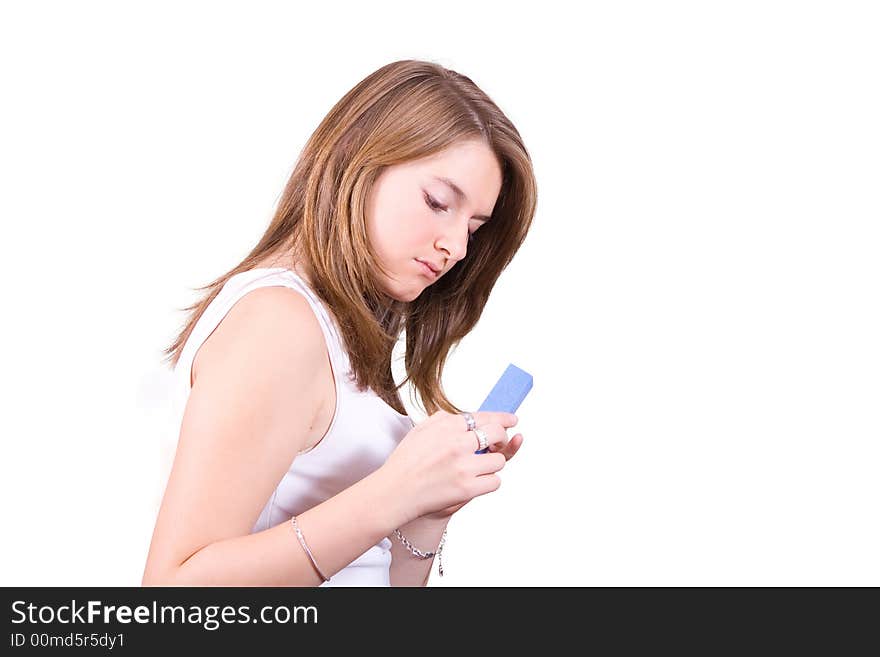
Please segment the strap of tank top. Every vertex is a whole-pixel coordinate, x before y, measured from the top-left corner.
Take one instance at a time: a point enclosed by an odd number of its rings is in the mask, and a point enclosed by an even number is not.
[[[328,310],[325,305],[318,297],[305,280],[294,271],[289,269],[284,269],[282,273],[298,283],[299,288],[307,298],[312,306],[320,316],[322,324],[326,326],[335,339],[337,347],[336,351],[344,361],[347,361],[347,355],[344,348],[344,343],[342,339],[337,325],[335,319]],[[343,363],[347,366],[347,362]]]

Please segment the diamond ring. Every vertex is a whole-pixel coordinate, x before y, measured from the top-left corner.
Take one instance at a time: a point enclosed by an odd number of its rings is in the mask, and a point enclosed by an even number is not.
[[[474,428],[473,431],[477,437],[479,442],[479,450],[483,450],[487,449],[488,445],[488,436],[485,431],[479,428]]]

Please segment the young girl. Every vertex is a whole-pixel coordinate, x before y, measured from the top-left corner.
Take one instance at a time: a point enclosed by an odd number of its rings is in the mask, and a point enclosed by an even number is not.
[[[441,549],[449,517],[470,500],[499,488],[498,472],[522,445],[522,434],[506,437],[517,418],[507,413],[461,411],[448,400],[440,385],[447,353],[476,325],[496,280],[524,241],[536,208],[537,190],[530,158],[515,127],[469,78],[430,62],[407,60],[387,64],[361,81],[332,108],[303,149],[266,233],[242,263],[207,286],[206,298],[187,308],[189,319],[166,354],[174,367],[176,415],[180,423],[177,447],[146,562],[142,585],[353,586],[424,586],[435,554]],[[400,400],[399,389],[409,381],[418,392],[429,417],[415,426]],[[407,378],[396,386],[391,373],[391,352],[405,329]],[[490,453],[474,454],[488,443]]]

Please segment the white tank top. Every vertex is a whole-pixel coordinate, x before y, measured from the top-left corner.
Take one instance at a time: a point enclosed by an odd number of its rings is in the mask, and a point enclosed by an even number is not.
[[[353,381],[349,361],[335,320],[303,278],[288,268],[257,268],[232,276],[202,314],[185,344],[174,370],[172,418],[178,436],[190,388],[190,375],[193,358],[198,349],[238,300],[254,289],[270,286],[285,286],[300,292],[308,301],[315,313],[325,337],[337,390],[337,403],[329,429],[317,445],[298,454],[267,501],[250,533],[255,533],[289,520],[292,515],[301,513],[337,494],[379,468],[414,424],[408,415],[400,414],[371,390],[358,391]],[[385,537],[320,586],[390,586],[391,540]],[[292,545],[298,547],[295,533],[291,532]],[[319,564],[321,555],[314,555]]]

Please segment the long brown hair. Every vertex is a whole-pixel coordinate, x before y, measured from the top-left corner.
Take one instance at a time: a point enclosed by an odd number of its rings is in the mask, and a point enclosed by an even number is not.
[[[440,378],[449,352],[476,324],[497,280],[524,241],[536,210],[537,187],[529,155],[514,125],[471,79],[430,61],[404,60],[390,63],[371,73],[343,96],[320,123],[303,148],[268,227],[259,242],[240,264],[199,290],[209,290],[201,300],[181,310],[190,313],[177,338],[163,353],[173,368],[199,317],[231,277],[250,269],[267,256],[288,248],[311,282],[311,287],[332,313],[342,334],[359,390],[369,388],[400,413],[406,412],[398,393],[410,381],[429,415],[437,411],[461,412],[444,394]],[[502,170],[502,187],[490,221],[477,230],[466,257],[409,303],[390,298],[378,288],[375,272],[384,271],[367,239],[365,212],[369,192],[384,167],[432,155],[459,141],[480,139],[494,151]],[[391,354],[404,328],[406,334],[405,379],[395,386],[391,369]]]

